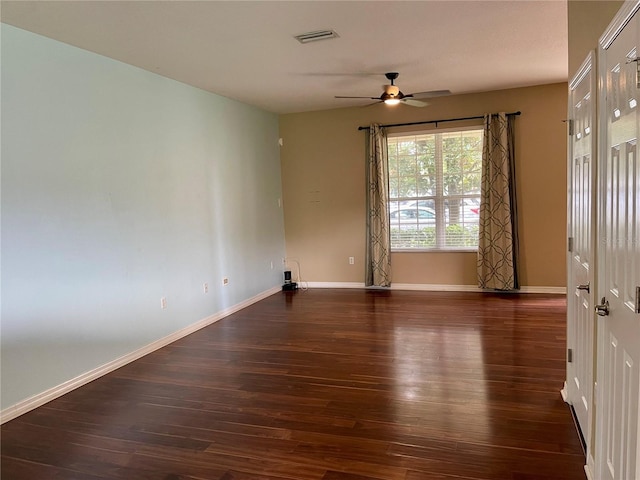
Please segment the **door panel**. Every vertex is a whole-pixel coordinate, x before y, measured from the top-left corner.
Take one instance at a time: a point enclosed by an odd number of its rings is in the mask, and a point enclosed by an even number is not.
[[[567,402],[573,406],[581,431],[588,445],[590,441],[592,419],[593,365],[595,326],[592,304],[593,291],[585,289],[595,284],[593,264],[595,229],[595,220],[592,202],[594,191],[595,167],[593,157],[595,150],[595,108],[594,104],[596,84],[594,65],[594,54],[590,54],[581,67],[569,86],[569,114],[574,126],[569,138],[568,199],[568,236],[573,239],[571,250],[568,255],[567,325],[568,345],[572,352],[571,362],[567,362]],[[582,289],[577,287],[583,285]]]
[[[600,59],[603,90],[601,97],[601,119],[603,144],[599,191],[598,298],[606,298],[601,304],[608,301],[608,315],[598,318],[598,407],[597,411],[598,447],[597,470],[602,480],[637,480],[640,476],[640,465],[638,461],[638,415],[640,343],[640,315],[636,313],[636,289],[640,284],[639,205],[640,197],[639,164],[637,152],[639,83],[637,52],[640,17],[636,12],[638,3],[634,5],[626,4],[614,21],[625,28],[609,30],[601,41]]]

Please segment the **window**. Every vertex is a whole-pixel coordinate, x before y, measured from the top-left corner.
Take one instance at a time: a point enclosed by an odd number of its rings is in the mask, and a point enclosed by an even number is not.
[[[436,133],[389,136],[388,145],[391,246],[392,250],[476,250],[478,245],[478,235],[483,134],[483,130],[475,128],[463,130],[440,130]]]

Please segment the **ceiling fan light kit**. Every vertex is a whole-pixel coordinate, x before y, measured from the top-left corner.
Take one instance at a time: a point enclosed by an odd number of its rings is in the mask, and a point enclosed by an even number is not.
[[[385,104],[390,105],[396,105],[400,103],[403,96],[398,87],[393,84],[393,79],[392,84],[384,86],[384,94],[380,97]]]
[[[423,107],[429,104],[428,103],[419,99],[437,97],[451,94],[450,90],[443,90],[423,92],[404,95],[394,83],[394,81],[398,78],[399,74],[398,72],[389,72],[384,75],[390,81],[390,85],[384,85],[384,91],[379,97],[351,96],[335,96],[335,98],[345,98],[354,99],[359,98],[377,100],[377,103],[384,103],[387,105],[397,105],[401,103],[416,107]]]

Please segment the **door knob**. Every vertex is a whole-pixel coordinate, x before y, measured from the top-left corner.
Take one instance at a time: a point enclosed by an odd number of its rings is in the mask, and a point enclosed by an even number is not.
[[[608,316],[609,314],[609,303],[604,296],[603,298],[602,296],[601,304],[595,306],[595,312],[600,316]]]
[[[581,284],[576,287],[577,290],[585,290],[588,294],[590,291],[590,284],[588,283],[586,284]]]

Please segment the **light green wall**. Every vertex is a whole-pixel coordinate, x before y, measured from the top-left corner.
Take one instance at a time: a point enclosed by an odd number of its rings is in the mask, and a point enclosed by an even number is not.
[[[2,321],[1,325],[2,409],[57,385],[280,284],[284,241],[282,211],[277,202],[281,195],[278,116],[10,26],[2,25],[1,132]],[[160,309],[160,297],[167,297],[167,309]],[[222,287],[222,276],[229,277],[229,286]],[[209,294],[203,294],[203,282],[209,283]]]

